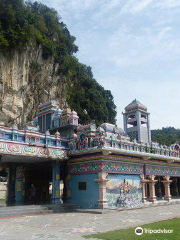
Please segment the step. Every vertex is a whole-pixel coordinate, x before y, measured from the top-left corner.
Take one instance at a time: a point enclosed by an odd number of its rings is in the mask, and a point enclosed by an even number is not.
[[[45,214],[54,213],[52,211],[48,210],[46,211],[36,211],[32,212],[34,211],[29,211],[28,213],[28,211],[23,213],[17,212],[12,213],[8,212],[6,213],[0,214],[0,218],[3,217],[19,216],[29,215],[34,214]]]
[[[161,200],[153,202],[154,203],[150,202],[146,202],[143,206],[143,208],[152,207],[158,206],[171,205],[180,204],[180,199],[175,200],[177,199],[173,199],[169,201],[162,200],[161,202]]]
[[[5,217],[22,215],[31,214],[37,214],[42,213],[40,214],[47,213],[51,213],[70,212],[75,212],[76,209],[80,207],[75,205],[69,204],[47,204],[45,205],[32,205],[16,206],[0,207],[0,217]]]
[[[81,207],[76,205],[70,204],[51,204],[49,205],[45,205],[49,208],[48,209],[52,210],[52,211],[57,213],[58,212],[70,212],[74,211],[78,208],[79,208]]]
[[[27,212],[31,211],[33,212],[40,211],[45,211],[50,209],[46,208],[41,208],[37,209],[33,208],[21,209],[16,208],[18,209],[10,209],[2,208],[4,209],[0,209],[0,214],[6,212],[13,212],[11,213],[18,212],[25,212],[29,211]]]
[[[53,211],[47,207],[46,206],[36,205],[31,205],[29,206],[21,206],[5,207],[1,207],[0,210],[0,217],[10,216],[21,215],[31,214],[48,213],[52,213]]]

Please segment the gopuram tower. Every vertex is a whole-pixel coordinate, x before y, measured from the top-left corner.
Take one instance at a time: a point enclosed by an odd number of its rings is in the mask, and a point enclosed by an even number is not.
[[[147,112],[147,107],[142,104],[137,100],[135,98],[130,104],[125,107],[125,111],[123,114],[124,126],[124,130],[126,134],[128,134],[132,142],[135,138],[138,142],[150,143],[151,141],[150,121],[149,115],[151,114]]]

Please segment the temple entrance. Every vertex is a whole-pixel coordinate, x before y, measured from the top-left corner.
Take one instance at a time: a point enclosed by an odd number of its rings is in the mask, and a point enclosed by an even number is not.
[[[7,156],[9,157],[3,159],[7,161],[1,164],[1,175],[0,182],[4,181],[4,185],[3,202],[4,206],[25,205],[36,204],[40,205],[45,204],[55,203],[60,204],[65,202],[67,194],[67,188],[66,184],[68,171],[68,167],[65,161],[47,159],[39,158],[29,158],[11,157]],[[32,197],[32,188],[35,193]],[[0,204],[2,201],[0,198]]]
[[[33,200],[35,204],[46,204],[51,202],[51,196],[52,192],[51,188],[52,180],[52,167],[50,162],[46,163],[42,163],[40,164],[34,163],[36,164],[30,164],[26,167],[25,174],[25,204],[30,204],[32,203],[31,194],[32,187],[30,186],[33,184],[36,190],[35,197]]]
[[[50,161],[48,162],[44,162],[36,163],[38,162],[30,163],[21,163],[23,164],[15,163],[7,163],[6,168],[8,173],[7,180],[7,188],[6,203],[8,206],[15,205],[41,204],[47,204],[51,203],[52,191],[52,162]],[[34,193],[32,195],[32,188]]]

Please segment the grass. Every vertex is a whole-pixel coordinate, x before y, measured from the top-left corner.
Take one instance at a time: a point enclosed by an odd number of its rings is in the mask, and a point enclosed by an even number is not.
[[[136,235],[135,232],[136,227],[134,227],[126,229],[119,230],[96,234],[85,236],[85,238],[93,238],[107,240],[179,240],[180,238],[180,218],[174,218],[174,219],[157,222],[139,226],[143,228],[143,234],[141,235]],[[165,230],[163,229],[169,230],[173,230],[173,233],[145,233],[145,229],[158,230],[158,229]]]

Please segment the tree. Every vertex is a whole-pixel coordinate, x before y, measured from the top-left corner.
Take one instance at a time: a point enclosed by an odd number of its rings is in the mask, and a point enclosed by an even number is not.
[[[177,140],[179,143],[180,139],[180,129],[176,129],[173,127],[167,127],[165,128],[154,130],[151,131],[152,135],[152,141],[157,142],[164,145],[164,144],[168,146],[175,143]]]

